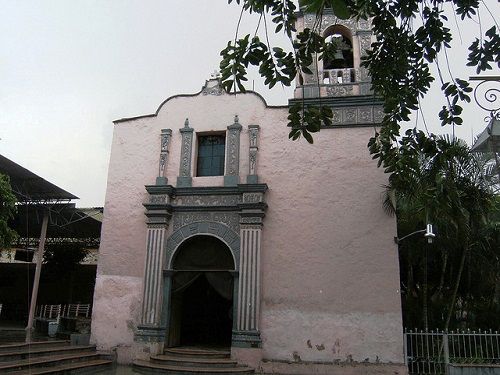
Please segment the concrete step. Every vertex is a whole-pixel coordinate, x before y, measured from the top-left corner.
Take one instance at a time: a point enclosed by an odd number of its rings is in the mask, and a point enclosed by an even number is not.
[[[218,367],[190,367],[178,366],[155,363],[148,361],[135,360],[133,364],[134,371],[145,374],[150,374],[155,373],[159,374],[182,375],[231,375],[254,374],[254,369],[245,366],[239,367],[224,368]]]
[[[155,363],[175,366],[190,367],[218,367],[222,368],[237,367],[237,362],[233,360],[226,358],[218,358],[199,356],[195,356],[191,357],[185,356],[167,355],[163,355],[151,356],[149,360],[153,363]]]
[[[93,374],[105,369],[111,369],[113,361],[105,359],[95,359],[93,360],[85,361],[73,363],[68,363],[55,366],[25,369],[20,371],[6,372],[11,375],[31,375],[54,374]]]
[[[64,364],[95,360],[96,359],[108,359],[106,358],[102,358],[101,354],[94,352],[75,352],[75,353],[60,355],[47,355],[39,357],[29,358],[26,359],[0,363],[0,373],[12,371],[29,369],[41,367],[56,366]]]
[[[29,344],[23,343],[14,343],[4,344],[0,345],[0,353],[11,352],[15,351],[24,350],[27,348],[50,348],[56,346],[60,346],[69,345],[69,341],[63,340],[55,340],[51,341],[36,341]]]
[[[225,350],[218,350],[195,348],[191,348],[179,347],[177,348],[168,348],[164,350],[164,354],[172,356],[196,357],[215,358],[230,358],[230,352]]]
[[[43,357],[41,356],[52,355],[69,354],[77,352],[95,352],[95,346],[72,346],[67,345],[63,346],[43,347],[42,348],[32,347],[28,347],[24,349],[15,350],[8,352],[0,353],[0,362],[6,362],[19,360],[23,360],[28,358]]]

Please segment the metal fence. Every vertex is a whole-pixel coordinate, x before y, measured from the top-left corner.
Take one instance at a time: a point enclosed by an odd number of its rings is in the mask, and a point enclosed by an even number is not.
[[[409,374],[417,374],[422,375],[433,374],[445,374],[446,370],[447,364],[500,364],[500,334],[496,331],[462,331],[452,332],[406,330],[404,336],[405,363],[408,367]]]

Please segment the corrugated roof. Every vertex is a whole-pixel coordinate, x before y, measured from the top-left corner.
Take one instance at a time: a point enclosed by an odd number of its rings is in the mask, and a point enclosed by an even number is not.
[[[65,200],[78,199],[78,197],[68,192],[49,182],[30,171],[5,157],[0,154],[0,173],[5,174],[9,176],[13,192],[20,202],[37,202],[61,200]]]
[[[47,231],[47,238],[65,238],[69,239],[88,238],[99,238],[102,224],[102,219],[98,216],[102,216],[102,208],[92,208],[90,213],[87,209],[82,209],[76,208],[74,204],[65,204],[37,205],[29,204],[27,205],[18,205],[16,217],[10,223],[13,229],[18,233],[21,238],[38,238],[40,234],[43,212],[49,206],[49,223]]]

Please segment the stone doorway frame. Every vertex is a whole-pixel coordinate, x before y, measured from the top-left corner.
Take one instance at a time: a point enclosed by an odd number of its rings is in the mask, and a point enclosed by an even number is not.
[[[147,228],[146,255],[141,321],[135,332],[135,342],[146,342],[150,352],[158,354],[162,352],[168,337],[170,306],[171,279],[174,271],[171,267],[173,256],[183,241],[196,235],[212,235],[226,244],[232,253],[235,262],[234,285],[233,329],[231,343],[231,347],[259,348],[261,344],[259,327],[260,317],[260,256],[263,220],[267,206],[264,199],[267,185],[258,183],[219,187],[174,187],[170,185],[149,185],[145,187],[149,194],[147,203],[144,202]]]

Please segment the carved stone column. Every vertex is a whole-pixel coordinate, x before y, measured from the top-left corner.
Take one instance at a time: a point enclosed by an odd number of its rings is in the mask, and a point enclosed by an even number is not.
[[[146,211],[147,236],[146,243],[146,255],[143,286],[143,301],[141,313],[141,324],[137,327],[136,338],[151,342],[163,342],[165,333],[165,327],[162,320],[163,262],[163,253],[167,237],[167,230],[171,216],[170,195],[172,187],[168,185],[152,185],[146,187],[149,194],[149,202],[145,203]]]
[[[166,174],[166,167],[168,159],[169,149],[170,139],[171,141],[172,129],[161,129],[161,147],[160,152],[159,167],[158,176],[156,179],[156,185],[167,185],[168,181]]]
[[[249,131],[249,173],[247,177],[247,184],[254,184],[258,183],[257,166],[258,141],[259,125],[248,125]]]
[[[224,186],[236,186],[239,182],[239,159],[240,139],[240,135],[242,127],[239,123],[238,115],[236,115],[234,119],[234,123],[227,127],[228,133],[226,145],[226,169],[224,179]]]
[[[191,187],[192,185],[191,167],[192,149],[193,133],[194,129],[189,127],[189,120],[186,118],[184,126],[180,131],[182,135],[181,158],[180,164],[179,175],[177,179],[177,187]]]
[[[260,347],[261,343],[260,332],[261,271],[261,250],[262,224],[264,216],[264,211],[267,206],[264,202],[264,192],[267,188],[267,185],[249,185],[258,188],[253,191],[243,193],[243,203],[239,206],[241,207],[240,216],[240,261],[236,324],[236,328],[233,332],[232,346],[243,347]]]

